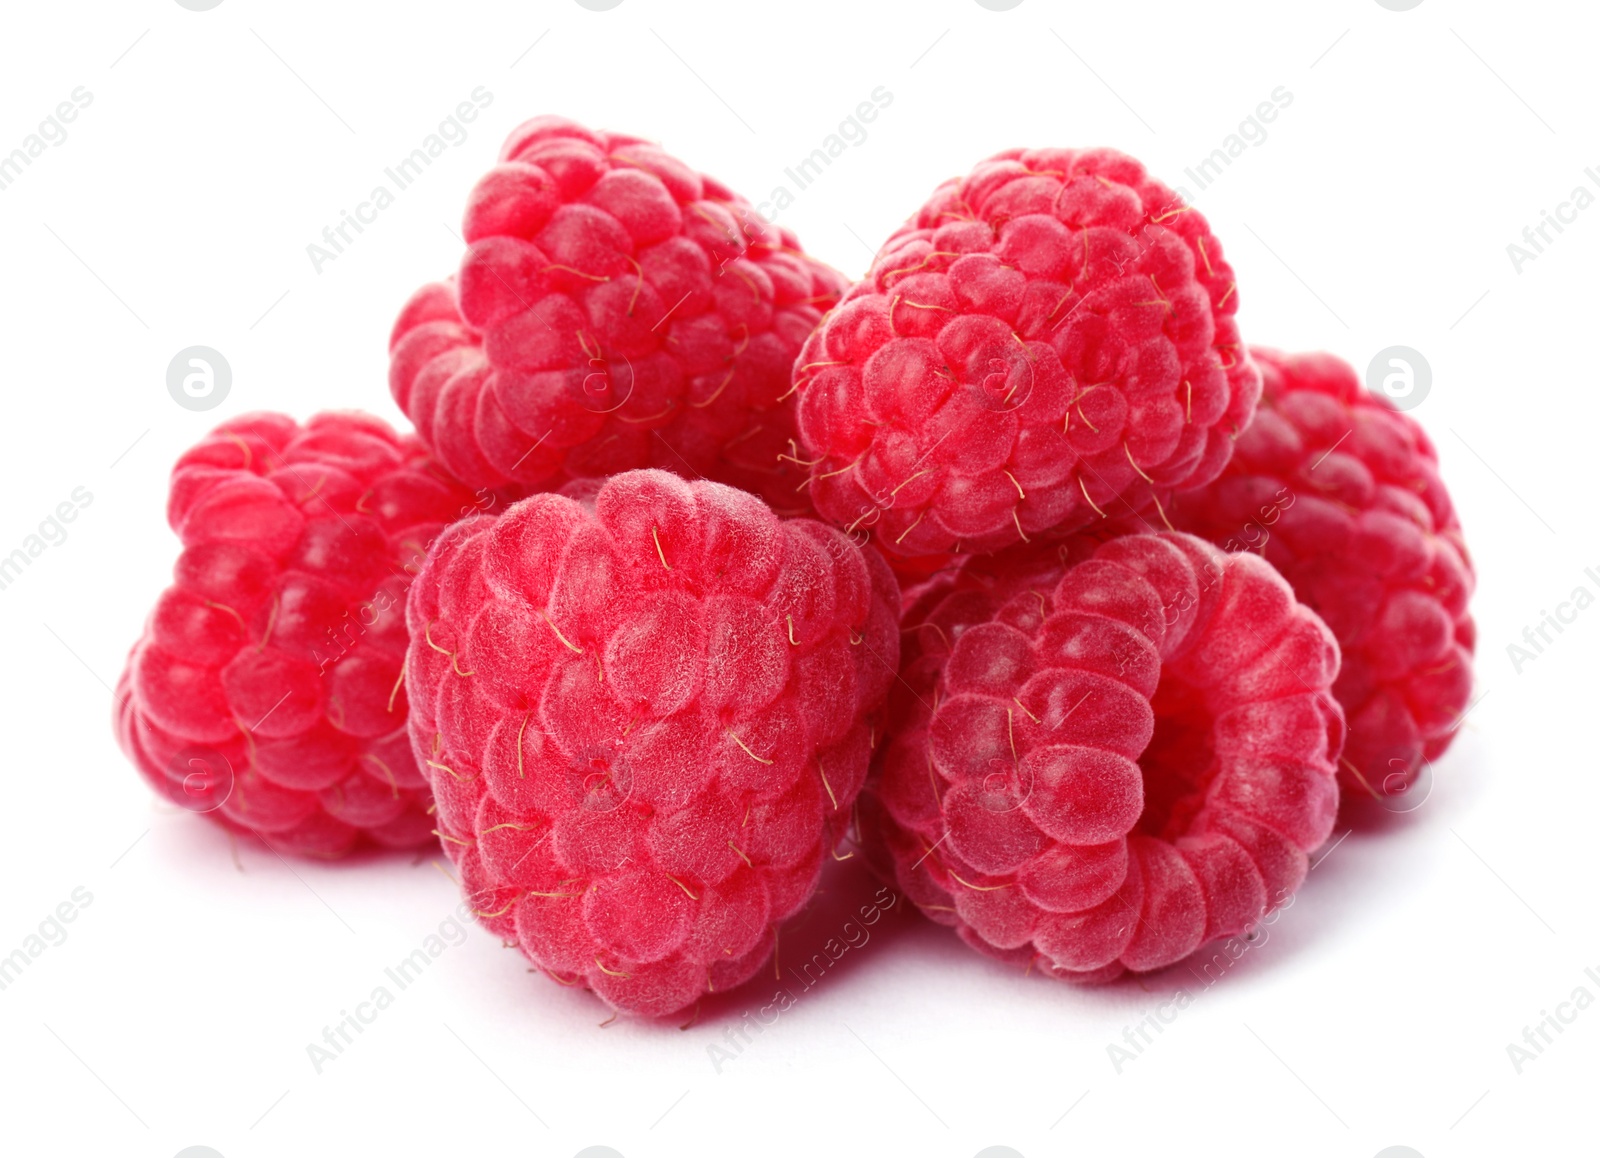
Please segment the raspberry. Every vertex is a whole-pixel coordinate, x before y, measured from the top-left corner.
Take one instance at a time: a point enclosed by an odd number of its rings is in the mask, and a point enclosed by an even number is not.
[[[1258,550],[1288,578],[1298,598],[1324,619],[1340,643],[1344,662],[1334,690],[1348,717],[1349,733],[1340,775],[1354,798],[1387,799],[1407,790],[1428,761],[1445,751],[1471,695],[1475,627],[1467,609],[1475,578],[1456,512],[1439,473],[1436,449],[1416,421],[1362,387],[1353,368],[1330,354],[1291,355],[1261,348],[1251,352],[1264,373],[1264,396],[1255,420],[1237,442],[1233,460],[1216,484],[1178,496],[1169,513],[1175,525],[1231,550]]]
[[[648,142],[541,116],[516,129],[470,197],[463,228],[468,247],[456,279],[422,287],[404,307],[391,336],[391,387],[394,397],[447,468],[474,487],[515,484],[521,494],[558,489],[565,481],[650,466],[701,476],[763,494],[778,510],[809,514],[795,455],[790,373],[801,343],[845,286],[843,277],[802,253],[792,233],[765,223],[746,201]]]
[[[972,560],[920,590],[907,612],[902,684],[892,698],[890,737],[862,801],[862,824],[878,841],[878,862],[925,913],[985,953],[1071,980],[1097,981],[1176,963],[1206,941],[1239,933],[1294,892],[1307,871],[1307,854],[1329,836],[1338,801],[1334,764],[1342,741],[1343,713],[1328,692],[1340,662],[1332,636],[1268,564],[1250,555],[1227,555],[1191,536],[1162,532],[1052,550],[1022,548]]]
[[[1147,509],[1173,487],[1200,485],[1215,478],[1229,457],[1231,437],[1249,422],[1260,380],[1238,338],[1234,275],[1203,218],[1132,159],[1111,150],[1050,150],[1001,152],[961,179],[947,182],[880,250],[866,279],[852,287],[803,348],[795,371],[802,439],[812,461],[812,500],[821,514],[851,530],[867,527],[886,553],[916,556],[998,549],[1047,531],[1071,532],[1109,513]]]
[[[260,413],[227,421],[181,457],[173,470],[167,516],[184,549],[118,684],[115,725],[122,748],[160,795],[287,851],[331,858],[365,842],[399,849],[430,840],[429,792],[412,756],[405,724],[408,701],[399,683],[407,644],[401,602],[431,538],[473,504],[473,496],[441,473],[413,438],[398,436],[379,419],[352,413],[322,413],[301,427],[286,416]]]
[[[440,832],[480,920],[564,984],[582,983],[615,1009],[667,1015],[749,978],[773,952],[777,924],[804,904],[845,827],[883,725],[885,700],[898,658],[898,590],[882,557],[812,519],[779,520],[757,496],[718,484],[645,469],[616,475],[583,498],[545,492],[515,504],[498,518],[465,519],[440,537],[408,599],[412,742],[436,792]]]

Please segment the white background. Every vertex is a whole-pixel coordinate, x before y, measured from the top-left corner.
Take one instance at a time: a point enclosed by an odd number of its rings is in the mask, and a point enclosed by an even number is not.
[[[1401,1143],[1428,1157],[1583,1149],[1600,1047],[1600,1009],[1586,1011],[1518,1074],[1506,1047],[1580,985],[1600,998],[1593,831],[1600,798],[1593,745],[1600,610],[1587,611],[1519,675],[1506,647],[1597,567],[1593,262],[1600,256],[1600,208],[1586,210],[1518,273],[1505,249],[1599,167],[1591,10],[1432,0],[1404,13],[1374,3],[1072,4],[1032,0],[1000,13],[968,0],[812,0],[790,5],[632,0],[598,13],[569,0],[338,5],[302,0],[231,0],[200,14],[167,0],[7,5],[0,32],[0,151],[9,151],[80,84],[94,102],[0,197],[5,414],[0,555],[14,548],[77,486],[95,496],[61,542],[0,593],[6,782],[0,956],[16,948],[78,886],[94,900],[0,997],[0,1149],[17,1154],[169,1155],[201,1143],[228,1157],[365,1153],[569,1155],[601,1143],[625,1154],[971,1154],[1001,1144],[1022,1154],[1219,1152],[1369,1157]],[[163,516],[166,472],[175,455],[223,417],[258,408],[367,407],[398,421],[385,386],[387,328],[411,289],[452,269],[465,194],[519,120],[546,111],[649,137],[759,202],[878,85],[894,102],[781,218],[813,251],[853,275],[938,181],[1009,145],[1117,145],[1176,185],[1279,85],[1293,102],[1198,200],[1236,265],[1248,341],[1335,351],[1360,367],[1386,345],[1414,346],[1433,366],[1433,392],[1415,413],[1436,438],[1480,568],[1478,702],[1420,808],[1344,836],[1261,944],[1209,989],[1182,969],[1092,992],[1010,973],[971,954],[946,932],[897,911],[719,1073],[708,1049],[776,989],[770,977],[705,1008],[693,1029],[605,1019],[598,1001],[526,973],[524,960],[475,928],[319,1075],[306,1049],[449,916],[457,895],[427,856],[336,866],[286,863],[211,826],[153,803],[111,739],[109,688],[177,553]],[[483,117],[334,262],[315,272],[305,249],[480,84],[494,96]],[[215,346],[233,365],[233,393],[210,414],[181,410],[165,390],[166,363],[191,344]],[[836,934],[873,888],[855,860],[783,943],[798,956]],[[1196,1000],[1119,1074],[1106,1047],[1181,986]]]

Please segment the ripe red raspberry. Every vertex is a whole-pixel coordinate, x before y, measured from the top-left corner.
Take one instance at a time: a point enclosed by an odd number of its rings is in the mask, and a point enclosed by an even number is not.
[[[230,829],[254,832],[273,847],[308,855],[336,856],[365,841],[387,847],[414,847],[430,840],[429,794],[409,748],[406,692],[399,684],[407,644],[402,607],[406,588],[434,534],[474,506],[474,497],[433,465],[417,442],[374,418],[352,413],[324,413],[301,426],[283,415],[257,413],[225,422],[180,458],[173,471],[167,518],[183,544],[171,587],[162,594],[122,676],[116,698],[116,731],[126,753],[161,796],[192,810],[208,812]]]
[[[1471,694],[1475,626],[1467,610],[1475,575],[1453,504],[1438,471],[1437,453],[1418,422],[1362,387],[1353,368],[1330,354],[1293,355],[1258,348],[1251,353],[1264,373],[1264,396],[1254,422],[1238,441],[1232,462],[1216,484],[1178,496],[1168,511],[1175,525],[1231,550],[1258,550],[1290,581],[1298,598],[1323,617],[1340,643],[1344,662],[1334,690],[1348,717],[1349,733],[1340,777],[1355,798],[1393,799],[1417,778],[1424,762],[1444,752]]]
[[[514,130],[501,151],[501,162],[475,186],[462,227],[468,246],[457,279],[422,287],[405,306],[392,332],[390,381],[394,397],[444,464],[472,486],[516,485],[522,493],[557,489],[567,480],[656,465],[688,477],[698,475],[760,493],[780,511],[809,512],[795,455],[790,373],[802,341],[845,286],[843,277],[802,253],[792,233],[765,223],[746,201],[648,142],[541,116]]]
[[[812,500],[821,514],[852,530],[866,527],[886,552],[912,556],[997,549],[1048,531],[1074,531],[1109,513],[1147,508],[1173,487],[1199,485],[1214,479],[1228,458],[1232,436],[1249,422],[1260,380],[1241,343],[1233,315],[1239,303],[1232,272],[1204,219],[1129,157],[1107,149],[1002,152],[962,179],[949,181],[882,247],[865,281],[855,284],[807,342],[796,365],[801,433],[812,464]]]
[[[812,519],[780,521],[755,495],[647,469],[614,476],[585,499],[550,493],[530,497],[497,518],[466,519],[440,537],[409,597],[411,728],[418,760],[426,764],[436,796],[440,833],[482,922],[563,983],[581,982],[616,1009],[667,1015],[749,978],[773,952],[776,926],[810,898],[824,858],[842,836],[883,724],[884,702],[898,659],[898,590],[882,557]]]
[[[972,560],[923,589],[907,612],[903,680],[892,698],[890,739],[861,803],[863,829],[878,836],[880,863],[924,912],[985,953],[1073,980],[1096,981],[1177,962],[1207,940],[1239,933],[1294,892],[1307,870],[1306,854],[1329,836],[1338,800],[1334,766],[1342,738],[1342,712],[1328,692],[1340,662],[1332,636],[1269,565],[1250,555],[1227,555],[1191,536],[1166,533],[1118,537],[1067,568],[1056,550],[1024,548]]]

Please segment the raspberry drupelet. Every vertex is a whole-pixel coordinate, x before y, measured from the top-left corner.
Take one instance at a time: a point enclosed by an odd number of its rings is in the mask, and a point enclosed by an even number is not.
[[[437,532],[478,505],[478,498],[442,472],[413,437],[398,435],[379,419],[352,413],[323,413],[300,425],[283,415],[257,413],[225,422],[179,459],[172,473],[168,518],[184,549],[122,676],[114,702],[119,743],[163,798],[211,816],[232,830],[253,832],[277,850],[333,857],[364,844],[409,849],[431,841],[430,794],[411,754],[406,726],[404,601],[406,589]]]
[[[646,469],[616,475],[601,485],[532,496],[498,516],[463,520],[440,537],[409,597],[411,722],[415,752],[434,786],[440,835],[480,921],[563,984],[582,984],[616,1009],[661,1017],[748,979],[773,952],[776,927],[811,897],[824,861],[846,830],[875,743],[882,743],[885,700],[898,660],[898,588],[882,558],[814,519],[780,520],[758,497],[729,487]]]

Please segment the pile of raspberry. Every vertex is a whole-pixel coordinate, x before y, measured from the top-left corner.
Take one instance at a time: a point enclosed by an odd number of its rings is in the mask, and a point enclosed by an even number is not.
[[[863,795],[863,837],[873,864],[927,915],[985,954],[1068,981],[1100,981],[1175,964],[1207,942],[1243,934],[1292,895],[1339,814],[1339,785],[1396,810],[1425,764],[1448,746],[1471,695],[1471,566],[1432,446],[1413,419],[1361,388],[1352,369],[1329,355],[1287,356],[1243,346],[1236,324],[1237,283],[1203,217],[1131,159],[1109,150],[1010,150],[941,187],[884,246],[807,343],[794,374],[816,509],[888,555],[904,586],[902,677],[892,694],[889,733]]]
[[[1397,803],[1452,740],[1472,695],[1472,563],[1427,434],[1334,357],[1247,348],[1238,332],[1238,281],[1206,219],[1131,158],[1108,149],[1008,150],[937,188],[851,286],[727,188],[644,140],[543,116],[518,127],[467,200],[459,271],[412,294],[390,335],[390,392],[416,433],[349,411],[296,420],[261,412],[226,421],[178,460],[167,511],[182,552],[121,677],[114,710],[118,741],[160,798],[283,852],[325,858],[385,850],[442,848],[478,921],[554,981],[646,1018],[676,1015],[757,975],[832,863],[855,855],[975,950],[1016,968],[1098,984],[1176,964],[1218,939],[1243,936],[1293,894],[1341,815]]]

